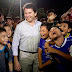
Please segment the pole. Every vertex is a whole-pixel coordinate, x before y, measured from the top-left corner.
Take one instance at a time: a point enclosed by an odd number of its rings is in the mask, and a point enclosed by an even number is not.
[[[21,0],[20,1],[20,20],[22,20],[22,11],[21,4]]]

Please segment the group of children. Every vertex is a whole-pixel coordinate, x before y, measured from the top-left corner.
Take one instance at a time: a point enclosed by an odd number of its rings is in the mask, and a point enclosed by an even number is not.
[[[40,32],[41,36],[38,52],[39,66],[40,71],[43,72],[54,72],[52,71],[59,72],[72,72],[71,66],[72,64],[71,63],[72,59],[71,55],[72,57],[72,49],[70,48],[72,44],[72,38],[70,33],[72,28],[71,26],[72,26],[70,22],[68,21],[63,21],[65,22],[60,22],[56,24],[56,25],[51,27],[51,25],[50,25],[46,22],[41,25]]]

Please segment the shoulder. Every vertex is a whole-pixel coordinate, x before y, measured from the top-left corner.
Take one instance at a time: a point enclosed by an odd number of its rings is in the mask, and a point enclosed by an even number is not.
[[[38,25],[39,25],[43,24],[39,21],[36,21],[37,26]]]
[[[68,40],[72,40],[72,36],[70,36],[66,39]]]
[[[25,21],[20,22],[17,26],[18,27],[23,26],[25,23]]]

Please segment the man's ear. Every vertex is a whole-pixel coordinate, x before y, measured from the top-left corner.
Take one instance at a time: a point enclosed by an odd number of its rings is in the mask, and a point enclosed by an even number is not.
[[[37,10],[35,13],[35,16],[37,16]]]
[[[68,30],[69,33],[72,29],[70,27]]]

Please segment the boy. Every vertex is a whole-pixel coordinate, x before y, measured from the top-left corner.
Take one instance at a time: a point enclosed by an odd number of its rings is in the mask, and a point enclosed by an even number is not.
[[[38,56],[39,64],[39,68],[41,71],[42,72],[53,72],[52,69],[56,72],[55,68],[55,64],[53,67],[52,61],[52,57],[50,53],[47,53],[46,48],[45,50],[44,45],[46,41],[49,42],[50,41],[49,32],[49,31],[51,27],[49,24],[50,23],[44,22],[46,23],[42,23],[40,29],[41,38],[40,41],[38,51]]]
[[[55,20],[57,16],[55,10],[53,9],[51,9],[47,11],[47,19],[48,17],[47,21],[51,26],[54,25],[56,25],[57,22]]]
[[[71,36],[72,23],[69,21],[63,21],[61,24],[60,28],[62,29],[64,33],[64,37],[67,38],[70,36]]]
[[[58,62],[57,66],[58,72],[72,72],[71,67],[71,63],[70,65],[71,62],[69,61],[72,61],[72,57],[70,55],[69,49],[72,44],[72,37],[66,38],[64,38],[60,28],[56,26],[54,28],[53,26],[50,30],[49,35],[52,41],[53,40],[55,43],[55,45],[50,45],[50,48],[47,43],[47,47],[46,46],[45,44],[46,49],[47,48],[49,49],[47,49],[48,53],[54,53],[57,55],[55,56],[58,60]]]
[[[8,36],[7,38],[6,30],[4,28],[0,27],[0,72],[10,72],[8,71],[12,72],[13,70],[12,60],[11,53],[9,52],[11,52],[6,45],[8,41]],[[8,69],[8,67],[9,67],[9,68]]]

